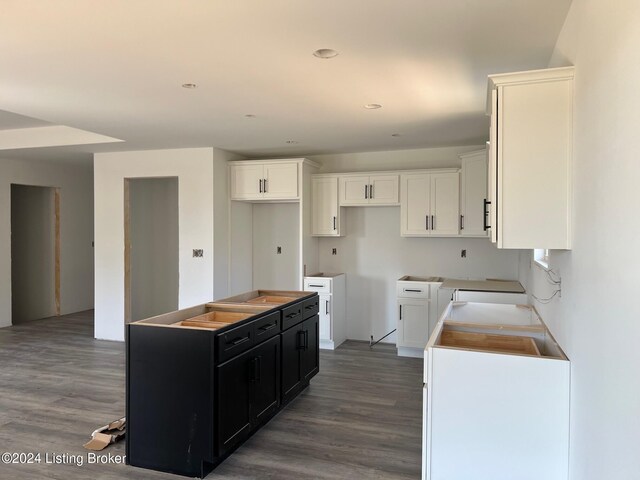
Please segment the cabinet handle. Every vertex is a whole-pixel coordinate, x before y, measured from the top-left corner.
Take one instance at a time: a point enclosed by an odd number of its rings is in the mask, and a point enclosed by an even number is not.
[[[300,311],[296,311],[298,312],[292,313],[287,315],[286,318],[293,318],[299,315],[300,315]]]
[[[305,338],[305,330],[301,330],[297,332],[297,343],[296,348],[299,350],[303,350],[305,346],[304,344]]]
[[[374,192],[373,185],[369,185],[369,197],[370,199],[374,198]]]
[[[337,230],[336,224],[336,220],[337,220],[336,216],[333,216],[333,229],[334,231]]]
[[[306,306],[305,309],[308,310],[314,309],[314,308],[318,306],[318,302],[315,303],[311,305]],[[313,286],[318,286],[316,285],[310,285]]]
[[[434,230],[436,229],[435,224],[435,216],[433,215],[431,215],[431,229]]]
[[[328,315],[329,313],[329,302],[328,300],[324,301],[326,302],[325,314]]]
[[[307,350],[309,345],[308,338],[308,330],[305,330],[304,333],[305,344],[304,345],[304,350]]]
[[[323,285],[313,284],[309,284],[310,287],[314,287],[321,288],[325,286]],[[311,307],[306,307],[309,308]]]
[[[490,213],[490,212],[487,208],[488,206],[492,204],[492,202],[491,202],[486,199],[484,199],[483,204],[484,215],[483,216],[483,227],[484,231],[488,230],[488,229],[492,228],[488,223],[488,217]]]
[[[264,192],[262,193],[267,193],[268,190],[267,185],[267,179],[263,179],[263,188]]]
[[[259,193],[263,193],[262,183],[263,181],[261,178],[259,181]]]
[[[463,230],[464,228],[464,215],[460,215],[460,230]]]
[[[399,319],[402,320],[402,305],[400,305],[399,308]]]
[[[365,199],[366,199],[370,198],[368,196],[368,185],[365,185]]]
[[[261,357],[254,357],[252,362],[253,364],[253,381],[256,382],[260,382],[261,376]]]
[[[405,289],[407,288],[403,289],[403,291],[408,292],[422,293],[423,291],[424,290],[416,289]]]
[[[429,230],[429,217],[427,214],[425,217],[426,230]]]
[[[246,337],[238,337],[228,342],[227,341],[227,345],[231,345],[235,346],[243,343],[250,340],[250,337],[248,336],[244,336]]]
[[[277,323],[275,323],[271,324],[265,325],[259,328],[261,331],[265,332],[274,328],[277,326]]]

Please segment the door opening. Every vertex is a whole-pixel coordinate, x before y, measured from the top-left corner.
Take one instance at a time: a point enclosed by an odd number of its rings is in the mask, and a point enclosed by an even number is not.
[[[59,316],[61,311],[60,294],[60,188],[11,184],[11,268],[12,324],[25,321]]]
[[[173,311],[178,309],[179,281],[178,177],[163,177],[161,178],[135,178],[125,179],[124,191],[125,267],[125,322],[130,322]]]

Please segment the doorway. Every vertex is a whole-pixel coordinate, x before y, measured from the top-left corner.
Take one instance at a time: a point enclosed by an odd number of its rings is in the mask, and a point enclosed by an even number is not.
[[[163,177],[161,178],[135,178],[125,179],[124,191],[125,243],[125,322],[130,322],[177,310],[179,302],[179,224],[178,201],[178,177]]]
[[[12,320],[13,324],[60,315],[60,188],[11,184],[11,270]]]

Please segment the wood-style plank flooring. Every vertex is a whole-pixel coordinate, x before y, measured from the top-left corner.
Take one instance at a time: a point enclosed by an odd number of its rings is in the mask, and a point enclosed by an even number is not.
[[[310,387],[250,439],[206,478],[214,479],[420,479],[421,439],[422,360],[397,357],[393,347],[378,344],[371,352],[367,343],[347,342],[335,351],[321,351],[320,373],[312,380]],[[40,452],[42,464],[0,465],[0,479],[177,479],[182,477],[127,466],[123,464],[87,465],[87,451],[82,447],[94,429],[124,415],[124,343],[93,340],[93,311],[30,322],[0,330],[0,452]],[[84,464],[44,464],[46,453],[83,456]],[[101,452],[124,455],[124,441]]]

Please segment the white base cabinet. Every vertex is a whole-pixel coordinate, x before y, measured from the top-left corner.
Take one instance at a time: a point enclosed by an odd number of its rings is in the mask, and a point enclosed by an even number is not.
[[[304,290],[319,293],[319,339],[320,348],[333,350],[343,343],[346,339],[346,287],[345,274],[336,274],[318,273],[304,278]]]
[[[430,338],[425,355],[425,366],[423,442],[423,480],[566,480],[568,476],[570,386],[570,362],[532,308],[510,305],[459,303],[453,302],[448,308]]]

